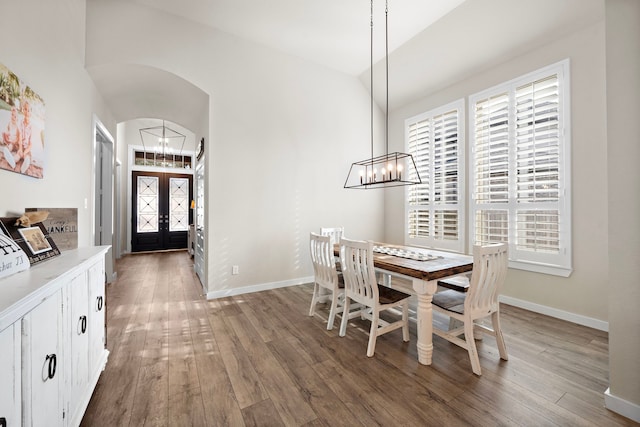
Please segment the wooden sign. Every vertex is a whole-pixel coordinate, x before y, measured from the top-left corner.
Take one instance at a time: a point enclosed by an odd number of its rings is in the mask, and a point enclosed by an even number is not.
[[[55,240],[58,248],[62,251],[78,248],[78,234],[77,219],[78,215],[77,208],[27,208],[26,212],[35,211],[48,211],[49,215],[42,223],[50,236]]]

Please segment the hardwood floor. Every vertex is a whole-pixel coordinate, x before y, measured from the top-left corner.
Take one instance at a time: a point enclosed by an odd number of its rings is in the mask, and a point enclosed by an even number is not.
[[[492,336],[478,343],[483,376],[473,376],[466,351],[434,336],[434,359],[431,367],[417,364],[414,323],[410,343],[403,343],[400,329],[378,338],[374,358],[366,358],[368,323],[355,321],[343,338],[338,337],[338,325],[331,332],[326,330],[327,307],[320,306],[314,318],[307,315],[312,291],[311,284],[206,301],[186,251],[128,256],[117,262],[118,281],[107,286],[107,303],[109,360],[83,419],[83,426],[460,426],[526,425],[537,426],[628,426],[637,424],[604,408],[603,393],[608,386],[608,352],[607,333],[508,306],[502,305],[502,322],[510,361],[501,361]]]

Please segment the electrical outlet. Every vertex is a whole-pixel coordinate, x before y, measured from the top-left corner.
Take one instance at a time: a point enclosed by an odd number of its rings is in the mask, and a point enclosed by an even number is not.
[[[239,273],[239,267],[238,265],[234,265],[233,267],[232,265],[232,275],[238,275]]]

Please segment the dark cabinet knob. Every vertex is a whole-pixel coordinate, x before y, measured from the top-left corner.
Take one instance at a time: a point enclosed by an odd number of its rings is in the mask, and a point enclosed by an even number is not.
[[[103,307],[103,298],[104,297],[100,296],[98,297],[97,298],[97,311],[101,311]]]
[[[7,427],[7,425],[6,418],[4,417],[0,417],[0,427]]]

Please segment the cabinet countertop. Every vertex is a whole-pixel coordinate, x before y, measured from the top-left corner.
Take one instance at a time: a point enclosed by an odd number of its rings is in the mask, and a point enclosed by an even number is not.
[[[84,269],[101,255],[104,256],[111,246],[94,246],[75,249],[63,252],[58,256],[47,260],[33,266],[26,270],[0,280],[0,332],[17,321],[47,297],[62,287],[65,282],[65,278],[71,278]]]

